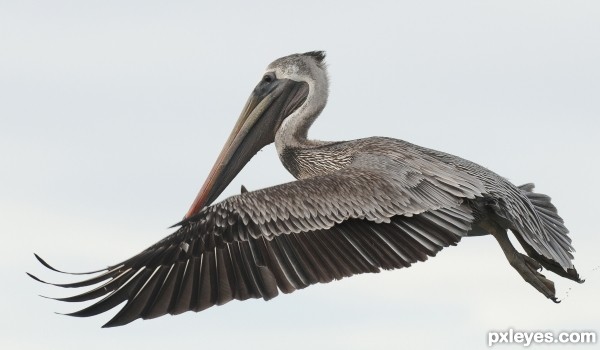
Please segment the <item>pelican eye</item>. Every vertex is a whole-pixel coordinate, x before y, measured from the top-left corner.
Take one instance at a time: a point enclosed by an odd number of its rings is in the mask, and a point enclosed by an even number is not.
[[[273,73],[269,73],[264,75],[262,80],[266,83],[270,83],[275,80]]]

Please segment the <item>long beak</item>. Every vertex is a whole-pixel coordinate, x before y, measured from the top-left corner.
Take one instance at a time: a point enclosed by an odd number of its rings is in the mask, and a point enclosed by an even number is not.
[[[186,214],[182,223],[199,212],[204,207],[211,204],[222,192],[253,156],[264,146],[273,142],[275,134],[283,119],[304,102],[308,94],[308,84],[285,79],[275,81],[275,84],[266,92],[254,91],[249,98],[238,120],[213,167],[190,208]]]

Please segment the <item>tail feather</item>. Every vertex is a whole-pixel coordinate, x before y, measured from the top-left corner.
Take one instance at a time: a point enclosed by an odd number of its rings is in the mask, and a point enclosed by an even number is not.
[[[547,232],[572,260],[573,258],[571,252],[575,251],[571,244],[571,239],[568,235],[569,231],[565,226],[562,218],[558,215],[557,208],[552,204],[549,196],[542,194],[533,192],[534,186],[532,182],[518,187],[527,197],[535,209]],[[580,283],[584,281],[580,277],[575,267],[566,269],[566,270],[557,262],[540,254],[522,238],[520,234],[515,235],[527,254],[539,262],[545,268],[561,276]]]

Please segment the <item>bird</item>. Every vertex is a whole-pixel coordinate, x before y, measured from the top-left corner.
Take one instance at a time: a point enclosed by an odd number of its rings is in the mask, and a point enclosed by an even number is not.
[[[329,92],[329,80],[324,51],[311,51],[281,57],[270,63],[248,99],[230,135],[203,185],[183,219],[173,226],[174,232],[136,255],[104,269],[77,274],[92,274],[81,281],[54,285],[28,273],[36,281],[66,288],[92,287],[77,295],[54,299],[66,302],[79,302],[102,298],[89,306],[67,315],[82,317],[98,315],[126,302],[103,327],[122,326],[138,319],[151,319],[168,314],[175,315],[189,311],[197,312],[235,300],[261,298],[265,300],[319,283],[326,283],[359,274],[404,268],[434,256],[445,247],[457,245],[462,238],[487,235],[495,238],[509,263],[522,278],[546,298],[559,303],[553,282],[540,272],[544,268],[564,278],[583,283],[573,263],[574,250],[569,233],[549,196],[534,192],[533,183],[517,186],[483,166],[456,156],[392,138],[372,137],[347,141],[322,141],[308,138],[309,128],[325,108]],[[257,152],[273,142],[283,166],[295,177],[294,181],[251,191],[242,186],[240,193],[214,204],[217,198]],[[509,239],[509,230],[526,253],[520,253]],[[56,272],[67,273],[56,269],[35,253],[41,265]]]

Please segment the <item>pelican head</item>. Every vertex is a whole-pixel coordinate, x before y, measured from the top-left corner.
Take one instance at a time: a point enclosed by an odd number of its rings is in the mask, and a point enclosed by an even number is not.
[[[327,100],[327,76],[324,63],[325,53],[320,50],[299,54],[295,54],[277,59],[268,66],[260,81],[253,90],[240,116],[206,180],[186,215],[184,221],[196,214],[204,207],[211,204],[222,192],[253,156],[266,145],[273,143],[277,134],[296,129],[302,120],[306,131]],[[307,112],[319,110],[313,117],[307,117]]]

